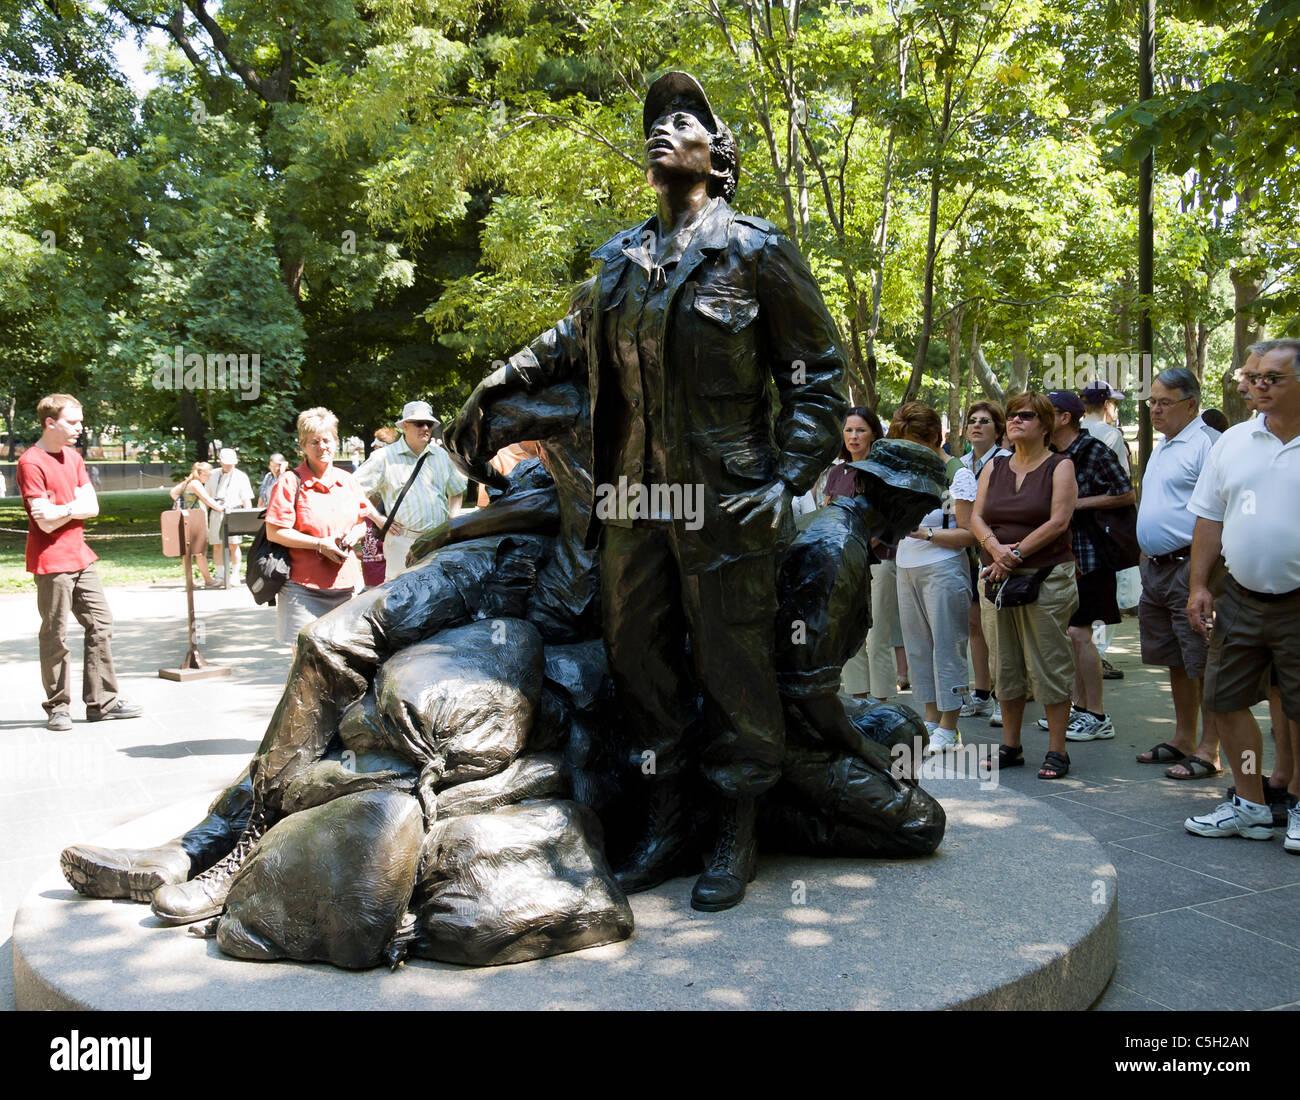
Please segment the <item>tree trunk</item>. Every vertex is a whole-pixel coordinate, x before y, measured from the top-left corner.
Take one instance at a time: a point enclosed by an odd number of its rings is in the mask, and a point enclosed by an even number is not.
[[[936,263],[937,227],[942,176],[943,153],[949,134],[952,110],[952,77],[950,69],[945,75],[943,105],[939,130],[935,140],[934,161],[931,167],[926,259],[924,272],[921,327],[911,373],[903,401],[914,400],[919,391],[933,325],[933,294]]]
[[[876,243],[876,263],[872,274],[871,313],[866,335],[865,348],[866,355],[871,362],[875,361],[874,342],[879,330],[881,319],[881,303],[883,288],[883,272],[890,208],[893,151],[895,138],[894,130],[891,126],[887,149],[882,194],[882,207]],[[871,379],[871,386],[874,393],[876,381],[874,375]],[[870,407],[875,408],[874,402]]]
[[[1132,352],[1132,326],[1131,305],[1134,294],[1134,278],[1132,270],[1126,270],[1121,279],[1116,309],[1118,342],[1121,349],[1127,353]]]
[[[867,370],[867,361],[874,365],[874,356],[868,361],[864,356],[862,344],[862,325],[864,317],[866,298],[858,286],[856,277],[847,266],[845,270],[846,287],[850,304],[850,337],[848,378],[851,398],[854,404],[876,409],[877,399],[874,370]]]
[[[940,171],[937,163],[931,168],[931,181],[925,270],[924,271],[921,324],[911,373],[904,396],[904,402],[915,400],[919,390],[927,356],[933,321],[933,301],[936,236],[940,193]]]
[[[8,441],[8,459],[12,462],[15,458],[15,440],[13,426],[16,413],[16,394],[10,393],[4,414]]]
[[[1011,396],[1024,392],[1028,387],[1028,378],[1030,361],[1028,351],[1023,338],[1018,338],[1015,343],[1008,385],[1006,391]]]
[[[1262,329],[1249,311],[1249,307],[1259,296],[1263,280],[1262,273],[1256,269],[1243,267],[1229,270],[1234,289],[1234,343],[1233,362],[1220,378],[1223,411],[1232,424],[1246,420],[1248,413],[1244,400],[1237,392],[1236,372],[1247,362],[1249,346],[1262,339]]]
[[[961,437],[961,384],[960,343],[964,311],[963,307],[956,307],[950,312],[947,325],[949,349],[949,365],[948,426],[947,441],[951,454],[956,455],[960,454],[959,446]]]
[[[892,170],[897,128],[897,123],[891,123],[886,152],[883,176],[880,220],[876,241],[876,262],[872,277],[871,317],[866,336],[866,355],[869,365],[876,362],[874,344],[881,322],[881,302],[883,287],[883,272],[892,194]],[[899,47],[898,70],[898,93],[900,100],[906,92],[908,41],[902,41]],[[871,388],[875,393],[877,380],[874,369],[869,369]],[[875,409],[874,401],[870,407]]]
[[[1006,396],[994,372],[986,361],[979,344],[979,334],[978,317],[972,322],[971,347],[971,371],[979,380],[982,389],[987,397],[1001,405],[1005,405]]]
[[[183,391],[180,396],[178,418],[187,441],[195,447],[194,456],[186,455],[186,462],[209,460],[208,452],[209,446],[207,426],[199,408],[194,394],[188,391]]]

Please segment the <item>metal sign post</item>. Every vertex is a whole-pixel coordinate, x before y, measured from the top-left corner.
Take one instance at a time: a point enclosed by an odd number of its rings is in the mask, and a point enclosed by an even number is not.
[[[183,561],[187,598],[188,650],[180,667],[170,668],[165,667],[158,670],[160,678],[181,682],[199,679],[223,677],[231,675],[231,668],[211,665],[204,659],[199,649],[200,633],[195,619],[192,559],[188,534],[188,511],[180,510],[163,514],[162,521],[165,533],[169,515],[178,516],[179,554]],[[167,541],[164,536],[164,554]]]

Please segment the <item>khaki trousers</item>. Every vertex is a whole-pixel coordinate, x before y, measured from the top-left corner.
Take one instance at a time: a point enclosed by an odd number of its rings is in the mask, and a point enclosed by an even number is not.
[[[67,640],[67,618],[70,611],[84,629],[83,683],[82,694],[88,717],[95,717],[117,704],[118,688],[111,652],[113,620],[105,594],[93,564],[78,572],[35,574],[38,608],[42,622],[39,635],[39,647],[43,687],[47,697],[43,706],[48,714],[68,710],[71,700],[71,663]]]

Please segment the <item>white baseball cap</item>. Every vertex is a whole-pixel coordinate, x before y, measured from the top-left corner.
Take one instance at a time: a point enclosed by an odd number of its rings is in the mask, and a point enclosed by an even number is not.
[[[219,462],[223,465],[237,465],[238,457],[236,450],[232,448],[222,448],[219,453]]]

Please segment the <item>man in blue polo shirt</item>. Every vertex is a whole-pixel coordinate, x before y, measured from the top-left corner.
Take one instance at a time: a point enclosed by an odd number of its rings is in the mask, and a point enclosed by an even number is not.
[[[1206,711],[1199,745],[1196,736],[1207,647],[1204,639],[1192,629],[1186,617],[1191,546],[1196,517],[1187,507],[1203,467],[1219,434],[1199,417],[1200,386],[1194,374],[1184,367],[1162,371],[1153,382],[1149,404],[1153,427],[1165,437],[1151,456],[1143,478],[1143,492],[1137,518],[1137,534],[1143,557],[1141,564],[1142,594],[1139,610],[1141,653],[1144,663],[1165,666],[1169,671],[1176,723],[1174,737],[1136,756],[1139,763],[1171,764],[1165,774],[1170,778],[1188,780],[1218,775],[1218,739],[1212,714]]]

